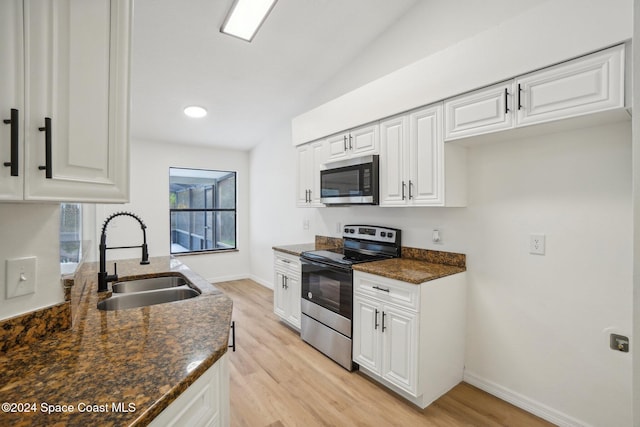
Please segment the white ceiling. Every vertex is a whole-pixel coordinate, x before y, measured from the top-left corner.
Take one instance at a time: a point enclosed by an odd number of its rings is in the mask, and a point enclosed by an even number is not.
[[[252,42],[246,42],[220,33],[219,29],[234,0],[135,0],[132,65],[132,110],[131,133],[134,138],[182,143],[199,144],[246,150],[261,142],[264,136],[299,114],[313,93],[419,0],[279,0]],[[186,105],[204,106],[210,112],[204,120],[185,117],[182,111]]]

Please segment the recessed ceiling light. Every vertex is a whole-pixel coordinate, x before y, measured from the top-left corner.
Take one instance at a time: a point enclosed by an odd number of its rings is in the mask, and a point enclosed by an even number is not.
[[[277,0],[235,0],[233,5],[224,22],[220,30],[223,33],[231,35],[242,39],[246,41],[251,42],[256,33],[274,6]]]
[[[207,111],[205,108],[197,106],[189,106],[184,108],[184,114],[188,116],[194,118],[201,118],[207,115]]]

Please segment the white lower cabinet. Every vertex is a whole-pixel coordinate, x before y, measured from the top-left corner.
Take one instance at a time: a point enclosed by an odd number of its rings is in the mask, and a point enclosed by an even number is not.
[[[155,427],[184,426],[199,427],[225,427],[230,425],[230,417],[229,372],[227,354],[223,356],[156,417],[148,426]]]
[[[278,251],[274,251],[274,313],[286,322],[295,328],[300,330],[301,324],[301,265],[298,257]]]
[[[361,272],[354,270],[353,356],[353,360],[360,365],[360,371],[380,382],[423,409],[462,380],[464,365],[464,352],[466,289],[465,274],[461,273],[416,285]]]

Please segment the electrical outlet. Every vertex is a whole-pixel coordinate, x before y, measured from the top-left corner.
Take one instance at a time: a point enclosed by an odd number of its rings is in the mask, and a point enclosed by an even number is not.
[[[37,266],[36,257],[26,257],[6,260],[6,298],[8,299],[35,293],[36,275]]]
[[[628,337],[616,334],[610,334],[610,348],[622,352],[629,352],[629,339]]]
[[[545,250],[546,240],[544,234],[531,234],[529,241],[529,254],[545,255]]]
[[[309,230],[310,226],[310,222],[309,219],[304,219],[303,222],[303,229],[305,230]]]
[[[434,229],[432,232],[432,242],[436,244],[443,244],[442,231],[438,229]]]

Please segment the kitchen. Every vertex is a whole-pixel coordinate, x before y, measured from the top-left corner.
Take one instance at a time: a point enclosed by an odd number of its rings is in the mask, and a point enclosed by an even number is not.
[[[464,208],[387,208],[366,206],[304,209],[295,207],[296,152],[292,145],[291,119],[439,51],[439,60],[497,39],[508,45],[484,46],[482,53],[501,66],[464,73],[475,65],[472,58],[458,57],[453,73],[463,73],[465,83],[459,87],[429,87],[432,99],[416,101],[422,105],[540,68],[538,62],[555,63],[623,41],[631,37],[631,2],[553,2],[508,7],[504,1],[481,6],[465,3],[466,22],[455,7],[432,1],[440,15],[431,14],[426,4],[418,6],[352,62],[301,105],[287,121],[264,135],[262,142],[250,151],[180,145],[180,164],[176,164],[174,144],[132,134],[130,203],[126,205],[97,205],[93,228],[97,239],[100,224],[109,214],[122,210],[136,211],[148,224],[150,256],[167,255],[169,245],[167,197],[168,167],[221,168],[238,171],[238,252],[185,257],[180,259],[208,280],[218,281],[249,277],[262,284],[273,286],[272,245],[312,242],[315,235],[339,236],[338,226],[353,222],[394,226],[403,230],[403,245],[467,254],[468,318],[466,367],[469,381],[475,378],[504,398],[520,397],[520,404],[543,408],[568,425],[633,425],[631,410],[631,358],[608,349],[608,327],[623,335],[632,336],[633,249],[631,191],[631,135],[629,122],[612,123],[468,147],[468,205]],[[2,259],[31,254],[47,261],[57,259],[57,246],[42,242],[57,242],[57,208],[51,205],[1,204],[0,238],[3,242]],[[2,318],[58,302],[61,292],[53,281],[51,286],[41,286],[26,307],[8,299],[2,303]],[[529,255],[527,246],[529,233],[547,235],[547,253],[543,258]],[[127,224],[109,231],[114,244],[126,244]],[[144,76],[154,70],[133,68],[132,83],[144,86]],[[384,103],[388,111],[374,111],[379,119],[408,109]],[[56,267],[45,261],[39,277],[54,277]],[[545,22],[545,38],[529,36],[540,22]],[[442,244],[432,244],[432,229],[442,230]],[[353,127],[347,116],[334,131]],[[143,19],[144,2],[138,2],[136,19]],[[533,169],[544,171],[534,179],[522,171]],[[539,52],[541,57],[518,54],[521,50]],[[132,126],[136,123],[137,112],[134,99]],[[572,28],[571,38],[564,43],[566,29]],[[139,257],[136,250],[120,257]],[[433,45],[421,46],[422,40],[432,40]],[[258,36],[269,33],[266,24]],[[144,34],[133,35],[142,44]],[[390,48],[401,42],[402,50]]]

